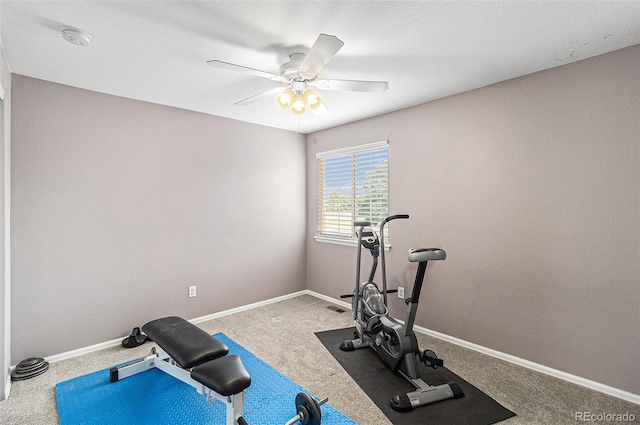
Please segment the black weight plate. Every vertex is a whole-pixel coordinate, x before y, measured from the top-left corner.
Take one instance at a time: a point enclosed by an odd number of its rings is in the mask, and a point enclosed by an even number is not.
[[[21,361],[17,366],[28,367],[41,364],[45,362],[43,358],[32,357]]]
[[[25,380],[39,375],[47,371],[49,367],[49,365],[46,361],[45,363],[40,369],[29,371],[31,372],[24,373],[20,373],[17,369],[12,372],[11,375],[11,379],[14,380]]]
[[[37,371],[48,368],[49,364],[46,362],[36,367],[32,367],[25,369],[23,369],[16,367],[14,371],[20,374],[25,375],[32,372]]]
[[[41,364],[42,365],[38,365],[30,367],[20,367],[16,366],[15,370],[20,373],[28,373],[28,372],[40,369],[43,365]]]
[[[18,364],[15,369],[20,373],[24,373],[42,368],[47,362],[46,362],[42,359],[41,358],[42,361],[29,366],[25,366],[21,364]]]
[[[321,425],[321,411],[320,407],[315,399],[309,395],[301,392],[297,394],[295,401],[296,405],[296,411],[298,408],[298,406],[302,406],[308,411],[309,417],[300,421],[302,425]]]

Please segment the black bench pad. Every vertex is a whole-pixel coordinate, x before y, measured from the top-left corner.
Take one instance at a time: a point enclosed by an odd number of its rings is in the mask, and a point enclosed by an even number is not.
[[[228,348],[225,344],[203,330],[192,324],[184,319],[174,316],[154,320],[145,324],[142,328],[143,332],[145,333],[165,351],[184,369],[190,369],[196,366],[214,359],[224,356],[228,353]]]
[[[239,393],[250,386],[251,382],[251,378],[241,361],[240,357],[236,355],[228,355],[202,364],[192,369],[190,374],[192,378],[210,388],[219,394],[225,396],[230,396]]]

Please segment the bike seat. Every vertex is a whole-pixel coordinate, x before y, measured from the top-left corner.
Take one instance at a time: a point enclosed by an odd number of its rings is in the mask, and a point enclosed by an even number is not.
[[[442,260],[446,259],[446,253],[444,250],[437,248],[413,248],[409,250],[408,260],[411,262],[423,262],[435,260]]]

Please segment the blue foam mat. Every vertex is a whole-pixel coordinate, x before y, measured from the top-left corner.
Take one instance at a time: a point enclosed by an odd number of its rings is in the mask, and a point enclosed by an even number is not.
[[[192,387],[156,369],[150,370],[113,383],[109,379],[109,368],[56,384],[56,398],[61,425],[100,424],[136,425],[143,424],[192,425],[225,424],[225,405],[220,402],[207,403],[205,398]],[[239,355],[252,378],[251,386],[247,390],[243,416],[251,424],[265,424],[272,425],[283,424],[296,414],[295,397],[298,392],[308,392],[222,333],[214,335],[229,347],[229,353]],[[328,425],[357,424],[327,403],[322,406],[322,423]]]

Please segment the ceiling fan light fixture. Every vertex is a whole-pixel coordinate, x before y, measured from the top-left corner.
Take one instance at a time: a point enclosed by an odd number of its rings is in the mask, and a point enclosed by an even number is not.
[[[284,109],[291,107],[295,94],[292,89],[288,89],[280,93],[276,96],[276,102],[278,105]]]
[[[300,115],[305,113],[307,108],[303,95],[297,94],[293,99],[291,106],[291,112],[296,115]]]
[[[318,93],[313,90],[295,91],[292,87],[277,94],[275,98],[277,104],[284,109],[290,110],[294,115],[301,115],[306,113],[307,109],[315,110],[322,105],[322,98]]]
[[[316,92],[312,90],[306,90],[303,96],[305,102],[309,108],[313,110],[317,109],[321,105],[322,101],[322,97]]]
[[[278,74],[218,60],[210,60],[206,62],[208,65],[233,71],[237,71],[278,82],[281,86],[250,97],[235,103],[236,106],[244,106],[275,95],[275,101],[282,108],[296,115],[304,114],[307,110],[311,110],[314,115],[325,115],[328,111],[323,99],[313,88],[318,90],[347,91],[380,93],[388,89],[388,83],[380,81],[344,80],[319,80],[318,76],[329,62],[345,44],[335,36],[323,33],[319,35],[310,50],[306,53],[296,53],[290,54],[288,62],[280,66]]]

